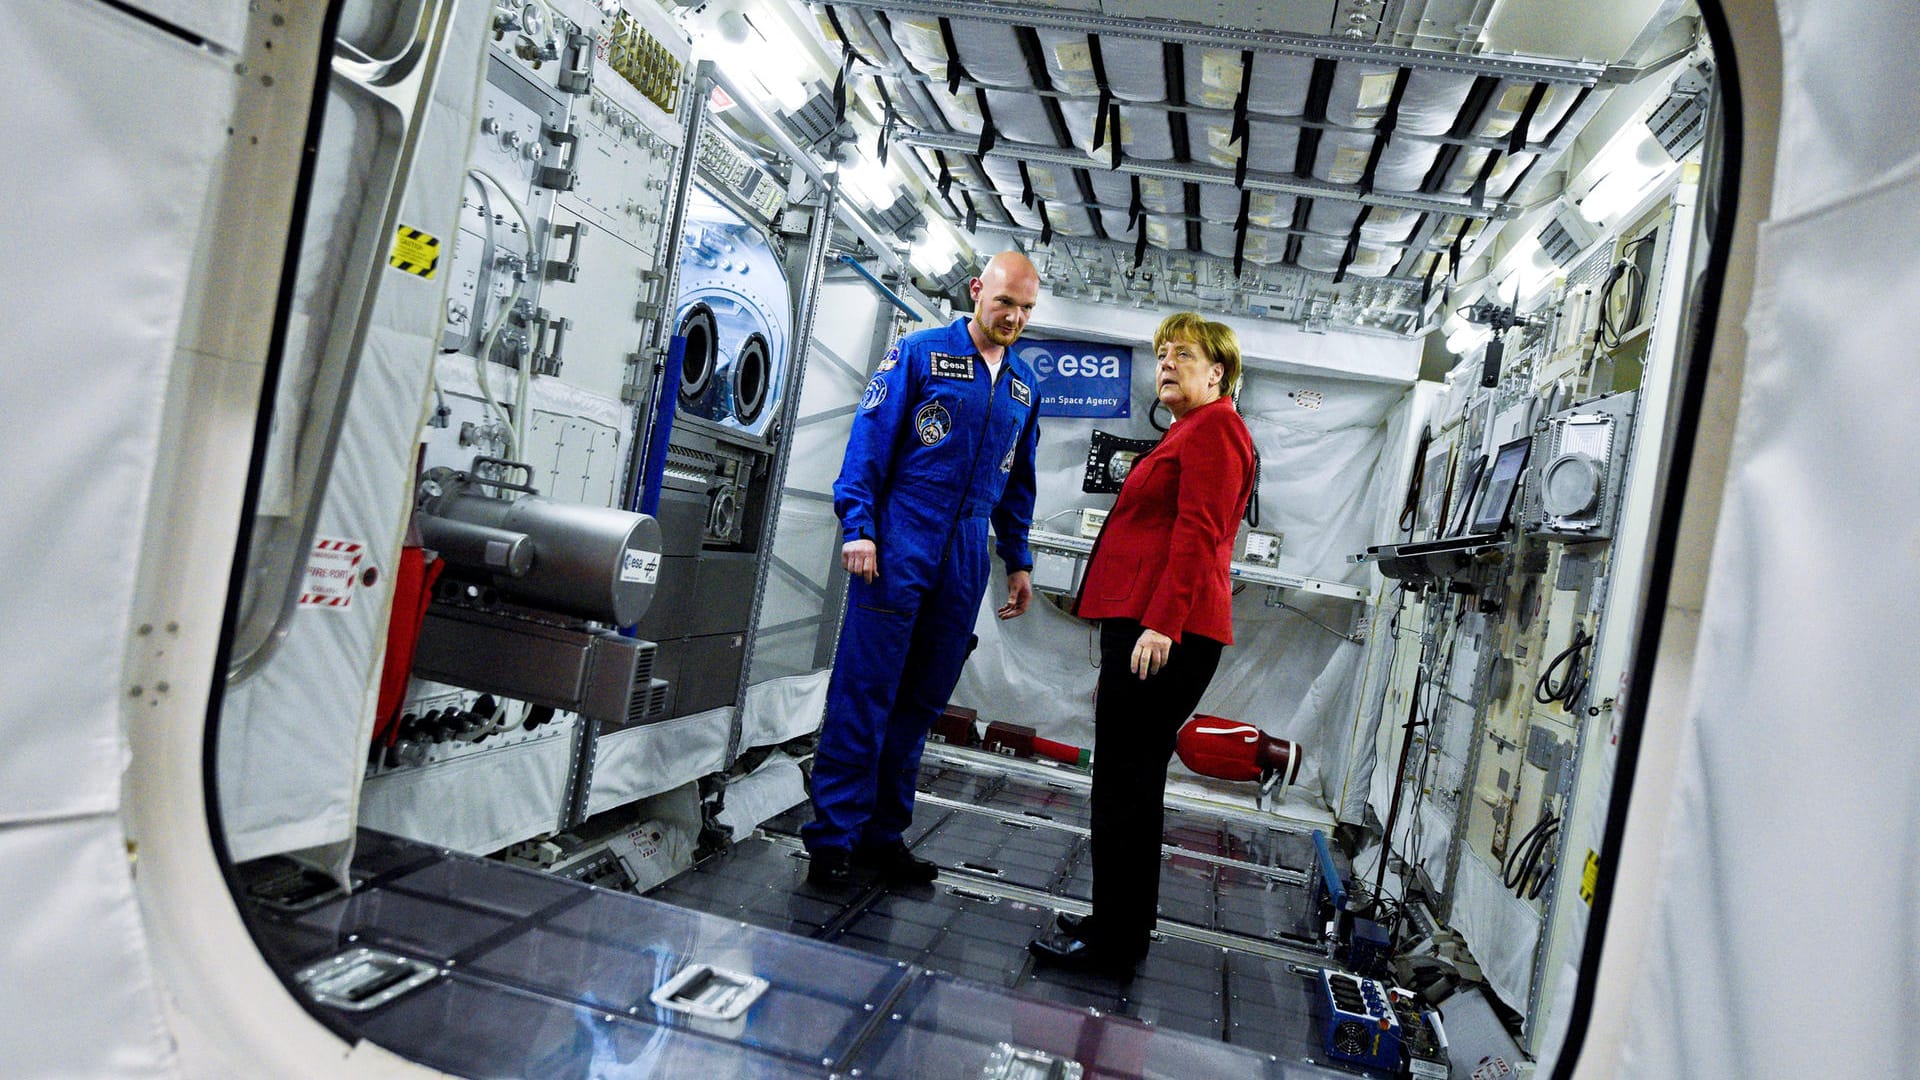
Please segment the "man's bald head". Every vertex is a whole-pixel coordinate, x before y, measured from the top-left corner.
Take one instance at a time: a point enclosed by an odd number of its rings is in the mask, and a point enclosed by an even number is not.
[[[1010,250],[994,255],[980,275],[970,283],[970,295],[976,304],[972,327],[976,342],[984,352],[990,346],[1003,349],[1015,342],[1023,331],[1037,301],[1039,286],[1038,273],[1031,261],[1021,252]]]

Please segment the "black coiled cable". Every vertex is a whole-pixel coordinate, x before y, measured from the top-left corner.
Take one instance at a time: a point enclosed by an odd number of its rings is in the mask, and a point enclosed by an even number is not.
[[[1592,643],[1593,639],[1581,628],[1576,628],[1569,645],[1548,662],[1536,683],[1534,690],[1534,701],[1543,704],[1561,703],[1565,710],[1572,711],[1576,700],[1587,686],[1587,672],[1582,663],[1582,654]],[[1566,671],[1556,680],[1556,674],[1564,663]]]

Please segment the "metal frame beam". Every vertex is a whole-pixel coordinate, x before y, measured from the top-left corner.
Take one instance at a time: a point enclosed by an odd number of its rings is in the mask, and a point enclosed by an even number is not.
[[[1115,100],[1124,108],[1216,119],[1231,123],[1234,118],[1233,110],[1191,105],[1176,105],[1166,101]],[[1458,136],[1395,131],[1393,137],[1434,144],[1505,150],[1511,142],[1503,136]],[[1377,134],[1377,128],[1337,124],[1325,121],[1311,121],[1302,116],[1277,116],[1261,113],[1254,117],[1259,123],[1352,134]],[[961,89],[976,89],[1062,99],[1090,100],[1091,96],[1035,87],[1012,88],[983,83],[963,76],[958,82]],[[935,80],[914,70],[881,69],[876,72],[863,73],[871,77],[879,75],[924,86],[945,86],[944,80]],[[1545,149],[1545,143],[1527,145],[1528,152]]]
[[[1056,9],[981,0],[833,0],[839,6],[897,14],[971,19],[995,23],[1094,33],[1107,33],[1210,47],[1240,49],[1251,47],[1267,51],[1320,58],[1394,64],[1419,69],[1592,86],[1609,72],[1606,65],[1592,62],[1510,56],[1462,55],[1285,32],[1226,29],[1170,20],[1115,16],[1080,10]]]
[[[1250,171],[1243,184],[1246,189],[1313,198],[1327,198],[1370,205],[1481,218],[1509,218],[1518,211],[1505,201],[1485,200],[1477,206],[1469,197],[1374,190],[1365,194],[1356,186]],[[1235,185],[1235,171],[1229,168],[1124,157],[1117,172],[1172,181]],[[1068,149],[1002,140],[989,150],[987,156],[1077,168],[1110,170],[1110,163],[1075,148]],[[979,137],[921,132],[900,136],[897,143],[969,155],[978,149]]]

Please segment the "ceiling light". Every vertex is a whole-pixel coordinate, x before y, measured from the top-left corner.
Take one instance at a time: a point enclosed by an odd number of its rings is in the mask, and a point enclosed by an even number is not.
[[[1673,162],[1645,126],[1636,123],[1607,145],[1595,161],[1604,171],[1578,202],[1580,213],[1589,222],[1600,224],[1607,222],[1637,205],[1656,184],[1666,176]]]

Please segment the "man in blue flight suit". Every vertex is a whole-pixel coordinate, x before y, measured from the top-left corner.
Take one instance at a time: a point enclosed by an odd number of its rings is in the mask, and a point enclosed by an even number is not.
[[[812,858],[809,880],[820,887],[845,887],[857,862],[890,883],[930,883],[938,867],[911,854],[901,837],[911,821],[918,767],[927,732],[947,703],[974,642],[972,628],[989,580],[988,526],[990,519],[1008,579],[1007,603],[996,612],[1004,620],[1023,614],[1032,598],[1028,536],[1035,496],[1034,457],[1038,435],[1034,372],[1008,349],[1022,333],[1039,294],[1038,276],[1031,262],[1017,251],[996,255],[968,288],[976,306],[973,317],[909,335],[888,351],[862,397],[833,494],[843,529],[842,561],[852,578],[810,784],[815,818],[802,832]]]

